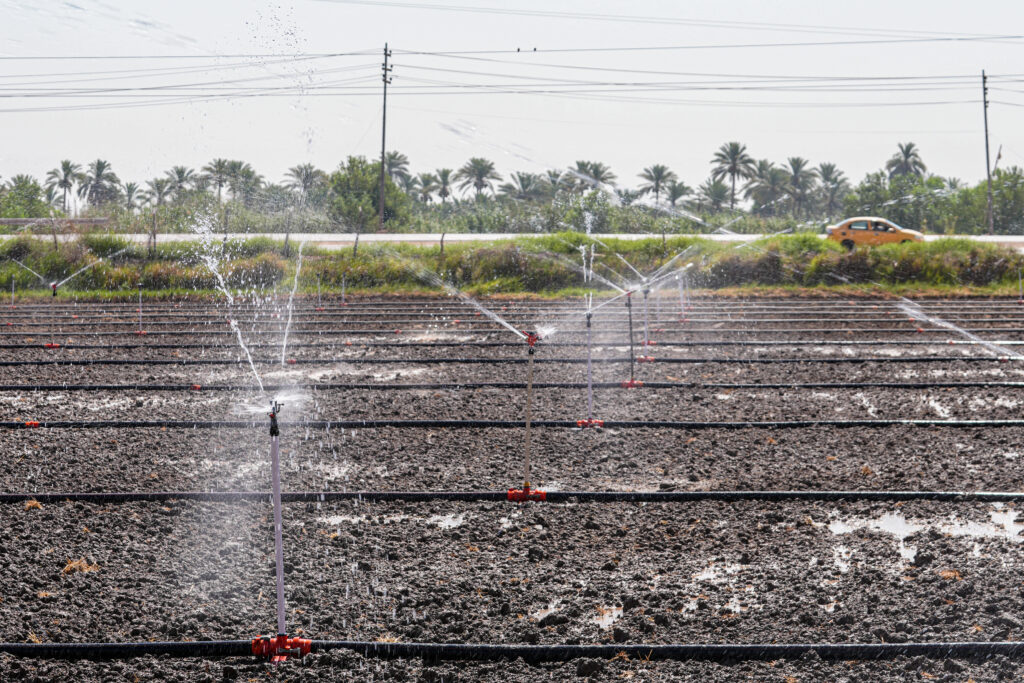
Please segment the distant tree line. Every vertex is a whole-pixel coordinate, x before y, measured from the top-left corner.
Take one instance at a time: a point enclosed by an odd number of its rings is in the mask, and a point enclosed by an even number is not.
[[[580,160],[567,169],[537,173],[516,171],[504,178],[489,159],[473,156],[461,167],[412,172],[408,156],[394,150],[385,155],[384,221],[386,230],[426,232],[552,232],[562,230],[613,232],[769,231],[786,227],[812,229],[849,215],[881,215],[909,228],[948,233],[986,232],[986,183],[969,186],[956,179],[930,175],[915,143],[902,143],[879,171],[869,174],[854,187],[834,162],[816,164],[796,155],[780,163],[753,157],[741,142],[728,142],[715,151],[707,180],[692,188],[664,163],[642,168],[635,187],[619,186],[616,174],[604,162]],[[112,215],[125,229],[138,229],[155,216],[164,230],[186,229],[201,215],[230,230],[359,231],[376,230],[379,213],[380,162],[351,156],[330,173],[306,163],[291,167],[280,183],[270,182],[245,161],[217,158],[198,169],[175,165],[163,175],[139,183],[122,181],[107,160],[99,159],[85,165],[63,160],[40,181],[26,174],[0,181],[0,217],[25,218],[71,215],[77,197],[78,215]],[[1024,170],[1015,167],[995,170],[992,190],[996,233],[1024,233]]]

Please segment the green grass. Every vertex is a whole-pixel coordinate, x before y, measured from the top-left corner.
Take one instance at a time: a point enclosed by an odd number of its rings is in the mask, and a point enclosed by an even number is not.
[[[600,275],[614,269],[628,280],[633,274],[612,254],[617,251],[644,273],[654,270],[683,249],[691,248],[691,285],[707,289],[787,292],[819,289],[824,293],[867,291],[897,293],[936,292],[1016,296],[1017,273],[1024,265],[1024,258],[1012,250],[997,245],[954,239],[891,245],[848,252],[835,243],[810,234],[770,236],[745,245],[724,244],[699,237],[672,237],[635,240],[608,240],[595,248]],[[12,280],[21,295],[34,298],[51,294],[45,284],[11,260],[15,258],[42,274],[44,281],[60,280],[84,265],[96,263],[62,288],[61,295],[105,299],[131,299],[142,282],[145,298],[217,297],[217,281],[202,258],[204,248],[211,250],[230,289],[267,295],[290,291],[297,264],[298,242],[263,238],[240,239],[203,244],[163,241],[151,252],[143,245],[130,245],[115,235],[92,234],[73,242],[60,244],[56,250],[47,239],[19,238],[0,243],[0,287],[7,288]],[[596,282],[593,290],[582,287],[579,246],[592,244],[589,237],[578,232],[518,237],[504,242],[485,241],[434,246],[362,244],[354,257],[350,249],[328,250],[304,246],[299,291],[314,294],[319,280],[323,294],[339,294],[343,279],[350,293],[408,294],[439,293],[443,290],[421,275],[432,271],[463,291],[480,296],[580,296],[587,292],[612,293]]]

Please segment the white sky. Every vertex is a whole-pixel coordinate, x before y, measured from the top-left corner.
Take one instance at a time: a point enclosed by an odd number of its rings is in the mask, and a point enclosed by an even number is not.
[[[916,141],[931,172],[975,182],[984,176],[980,71],[995,75],[990,116],[992,155],[1003,145],[1002,166],[1024,165],[1024,109],[1004,102],[1024,103],[1024,39],[1000,40],[562,53],[550,49],[636,47],[925,38],[929,33],[1001,35],[1024,34],[1024,4],[1019,0],[971,3],[924,0],[839,2],[738,0],[613,2],[605,1],[408,0],[360,4],[329,0],[301,0],[297,2],[74,0],[70,2],[0,1],[0,178],[26,172],[41,178],[64,157],[84,164],[99,157],[110,161],[122,180],[144,181],[177,164],[198,168],[215,156],[248,160],[268,181],[280,182],[287,167],[308,161],[328,170],[349,154],[380,154],[380,50],[386,40],[395,52],[388,111],[388,147],[408,154],[413,172],[459,167],[470,155],[492,158],[501,173],[563,168],[580,158],[608,163],[624,186],[636,186],[642,167],[665,163],[693,187],[707,178],[712,153],[729,139],[744,142],[753,156],[782,163],[791,154],[838,164],[854,182],[881,166],[901,141]],[[565,81],[695,81],[679,72],[767,76],[966,76],[971,81],[945,81],[938,90],[871,92],[716,91],[612,92],[584,98],[564,96]],[[277,75],[257,85],[293,88],[282,96],[74,111],[66,107],[126,102],[123,95],[83,93],[74,97],[10,97],[31,88],[83,88],[185,84]],[[273,59],[51,60],[6,59],[31,56],[198,55],[329,53],[363,51],[374,53],[273,65]],[[408,94],[423,80],[501,85],[537,83],[536,77],[548,78],[554,94]],[[85,80],[84,72],[248,63],[247,68],[113,80]],[[312,95],[318,82],[362,76],[363,94]],[[400,53],[414,51],[509,50],[482,56],[499,62]],[[628,15],[647,19],[632,21],[550,16],[551,12]],[[672,75],[563,69],[538,64],[676,72]],[[848,103],[967,101],[944,105],[850,107]],[[457,11],[451,7],[509,8],[541,15]],[[760,23],[757,27],[693,26],[693,20]],[[707,102],[772,102],[771,106],[724,106]],[[481,75],[426,70],[422,67],[487,72]],[[141,94],[140,100],[171,99],[158,92]],[[58,107],[57,111],[12,112],[29,107]],[[318,73],[340,67],[358,67],[350,72]],[[778,29],[765,23],[816,27]],[[223,83],[204,94],[224,94]],[[808,102],[843,106],[793,106]]]

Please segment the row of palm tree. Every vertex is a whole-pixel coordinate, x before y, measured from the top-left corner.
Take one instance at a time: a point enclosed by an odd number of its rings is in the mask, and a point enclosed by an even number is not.
[[[615,188],[616,175],[602,162],[580,160],[566,170],[550,170],[543,173],[514,172],[506,179],[498,173],[492,160],[474,156],[458,169],[440,168],[432,172],[411,173],[408,156],[394,150],[385,155],[384,171],[392,181],[418,202],[447,201],[458,191],[479,198],[491,194],[511,201],[532,202],[550,201],[560,192],[582,192],[596,188],[611,189],[625,205],[648,195],[656,206],[672,210],[681,205],[701,211],[735,210],[739,197],[749,202],[753,213],[768,215],[789,212],[800,217],[816,210],[830,217],[840,210],[843,198],[850,192],[850,183],[834,163],[821,163],[815,168],[803,157],[790,157],[782,164],[752,158],[745,145],[734,141],[723,144],[712,157],[710,177],[695,189],[685,183],[665,164],[653,164],[637,174],[642,182],[636,190]],[[328,185],[328,174],[309,163],[289,168],[281,185],[269,184],[249,163],[217,157],[198,170],[180,165],[143,183],[121,182],[108,161],[99,158],[84,167],[66,159],[46,174],[47,200],[68,212],[68,197],[74,194],[91,205],[118,203],[128,210],[183,201],[191,195],[215,192],[218,203],[224,200],[225,190],[231,199],[249,204],[259,195],[277,197],[301,207],[322,207]],[[885,163],[890,178],[906,175],[923,176],[927,171],[914,142],[899,144],[897,153]]]

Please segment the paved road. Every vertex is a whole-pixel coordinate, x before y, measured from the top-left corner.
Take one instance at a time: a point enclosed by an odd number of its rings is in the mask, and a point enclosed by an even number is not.
[[[360,243],[399,243],[421,245],[438,245],[442,238],[442,233],[366,233],[358,236]],[[291,235],[290,240],[296,244],[301,241],[326,249],[340,249],[351,247],[357,236],[353,233],[306,233]],[[513,233],[472,234],[462,233],[448,233],[443,236],[445,244],[479,241],[497,241],[513,239],[524,235]],[[1024,251],[1024,235],[971,235],[956,238],[985,243],[994,243]],[[766,236],[761,234],[700,234],[694,236],[725,243],[736,243],[752,241]],[[660,239],[662,234],[594,234],[598,240],[615,239],[635,240],[648,238]],[[167,233],[158,235],[158,242],[179,241],[200,241],[200,236],[193,233]],[[283,241],[285,235],[278,233],[227,233],[229,239],[267,238]],[[149,235],[144,233],[118,234],[118,236],[141,244],[148,243]],[[75,234],[58,235],[63,242],[78,238]],[[941,239],[944,235],[925,235],[926,242]],[[41,240],[53,239],[48,235],[36,235]],[[11,239],[16,235],[0,235],[0,239]],[[225,236],[219,233],[215,239],[222,240]]]

